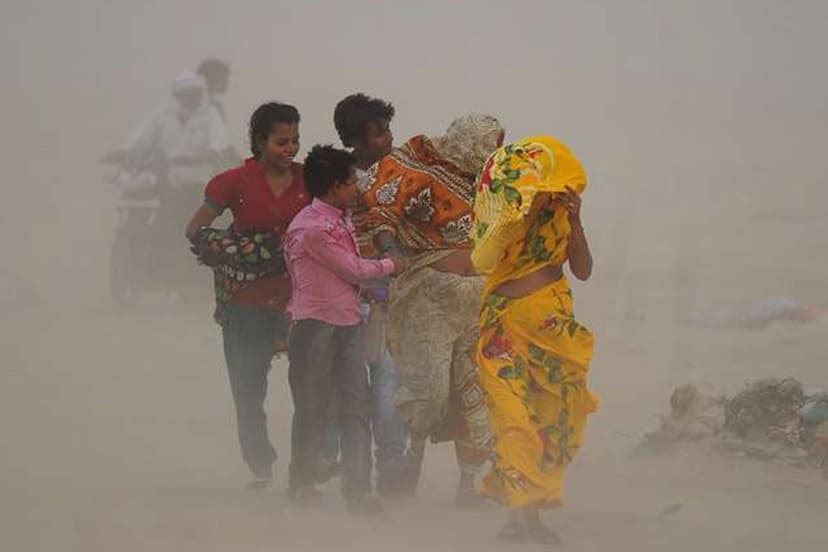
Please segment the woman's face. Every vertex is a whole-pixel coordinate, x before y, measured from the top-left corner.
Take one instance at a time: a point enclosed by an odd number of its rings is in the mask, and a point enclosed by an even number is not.
[[[279,123],[275,123],[262,149],[262,159],[266,164],[277,167],[290,167],[300,148],[298,123],[289,124]]]

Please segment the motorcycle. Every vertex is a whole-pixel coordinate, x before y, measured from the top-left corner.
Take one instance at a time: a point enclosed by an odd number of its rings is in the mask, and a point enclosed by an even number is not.
[[[113,304],[120,310],[130,309],[146,294],[159,292],[177,295],[185,304],[210,304],[205,299],[211,286],[189,254],[182,230],[187,219],[200,203],[204,180],[193,176],[192,168],[197,166],[196,162],[186,159],[163,160],[141,170],[133,170],[115,154],[109,154],[103,160],[115,165],[116,171],[104,179],[119,195],[116,203],[117,221],[109,258],[109,287]]]
[[[132,172],[122,167],[118,167],[116,172],[103,178],[118,194],[116,205],[117,221],[109,256],[108,277],[111,298],[115,306],[122,310],[132,306],[140,297],[157,287],[148,270],[152,247],[153,224],[157,215],[160,201],[159,178],[151,171]]]

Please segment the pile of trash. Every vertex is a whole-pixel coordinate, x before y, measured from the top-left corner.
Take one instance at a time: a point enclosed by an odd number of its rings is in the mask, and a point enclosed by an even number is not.
[[[643,448],[652,449],[686,441],[713,439],[721,448],[768,460],[777,460],[803,466],[814,466],[823,470],[823,474],[828,478],[828,393],[821,391],[806,392],[801,383],[792,378],[781,379],[769,378],[750,383],[740,392],[731,398],[705,394],[697,386],[690,384],[676,388],[670,397],[670,414],[659,417],[659,427],[645,434],[642,443]]]

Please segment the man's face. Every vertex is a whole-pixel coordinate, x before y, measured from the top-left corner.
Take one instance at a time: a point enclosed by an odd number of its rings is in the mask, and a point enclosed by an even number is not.
[[[221,95],[226,93],[229,87],[229,73],[226,73],[212,79],[212,80],[208,85],[211,93],[215,95]]]
[[[334,189],[337,203],[340,208],[347,208],[353,206],[356,202],[360,194],[360,191],[357,185],[357,179],[355,171],[352,167],[349,176],[344,182],[336,182]]]
[[[393,135],[390,129],[390,121],[386,120],[369,123],[364,141],[359,146],[363,153],[373,161],[371,162],[376,162],[391,153],[393,145]]]
[[[189,111],[193,110],[200,106],[203,101],[204,95],[204,91],[199,88],[192,88],[181,90],[175,93],[175,98],[180,107]]]

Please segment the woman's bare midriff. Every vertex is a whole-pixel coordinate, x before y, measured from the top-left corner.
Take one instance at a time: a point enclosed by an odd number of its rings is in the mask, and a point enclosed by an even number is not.
[[[471,258],[471,249],[458,249],[447,256],[440,259],[429,266],[433,269],[442,272],[447,272],[462,275],[472,275],[476,274]]]
[[[562,266],[549,266],[538,270],[520,278],[503,283],[494,290],[494,294],[514,299],[525,297],[532,294],[550,284],[557,281],[563,277]]]

